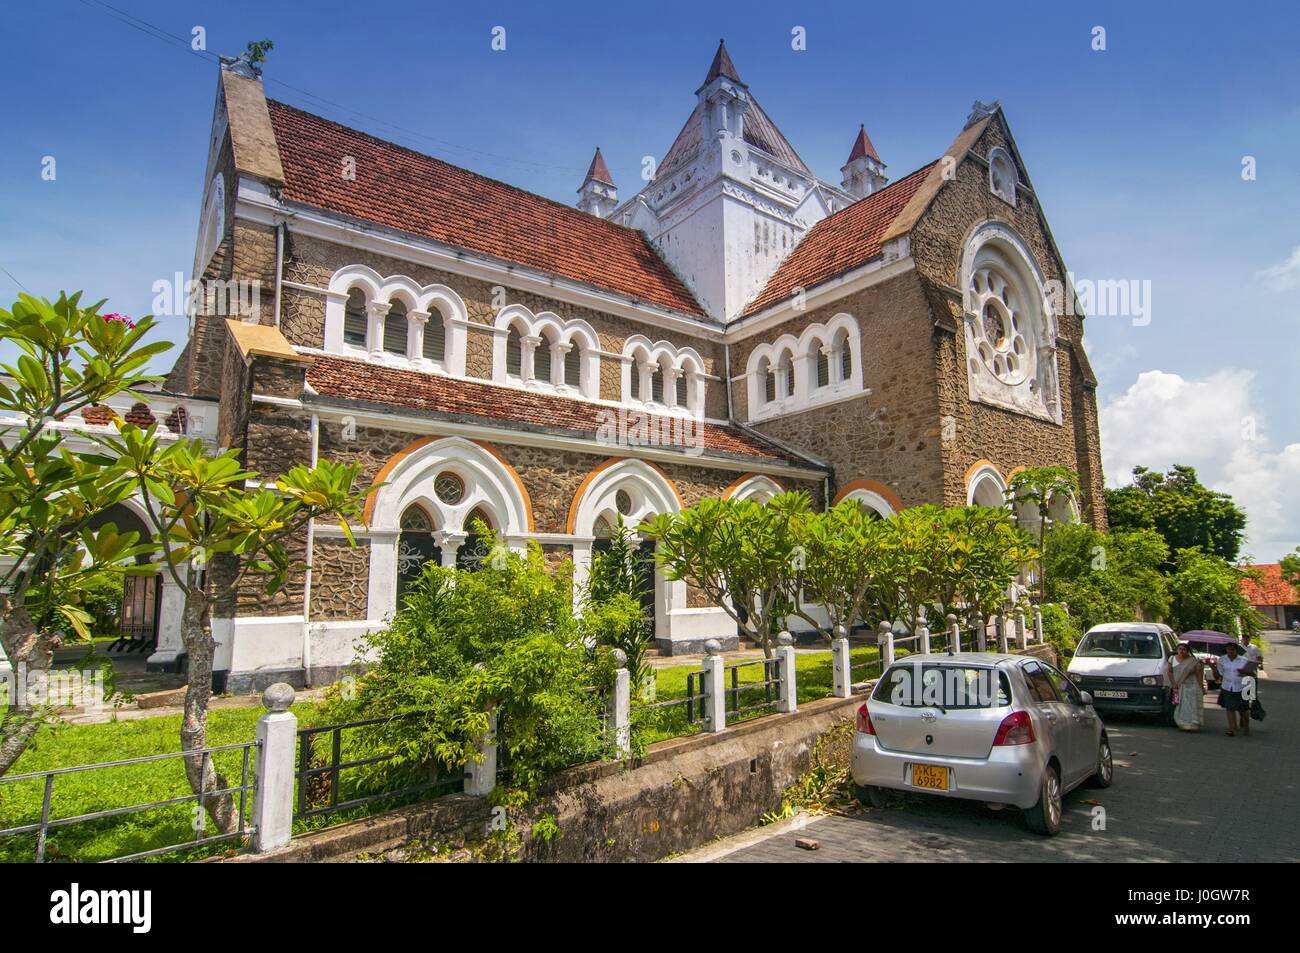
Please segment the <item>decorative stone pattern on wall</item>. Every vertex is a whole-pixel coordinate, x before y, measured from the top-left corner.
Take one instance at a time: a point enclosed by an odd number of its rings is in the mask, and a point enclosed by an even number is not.
[[[1104,507],[1092,504],[1102,499],[1102,476],[1094,390],[1084,385],[1081,367],[1073,349],[1082,347],[1082,321],[1075,315],[1058,315],[1057,366],[1063,422],[1061,426],[969,400],[964,334],[937,335],[938,396],[941,415],[952,415],[956,423],[955,439],[945,448],[943,502],[954,505],[966,503],[965,473],[981,457],[993,461],[1005,476],[1019,466],[1064,465],[1079,471],[1090,519],[1095,525],[1104,526]],[[961,257],[965,240],[974,228],[991,218],[1008,222],[1024,237],[1046,279],[1061,281],[1065,278],[1041,219],[1034,195],[1022,189],[1014,208],[988,190],[988,166],[968,156],[911,234],[911,247],[921,279],[959,292]],[[1010,146],[1001,122],[994,120],[977,141],[971,152],[986,157],[996,146]]]
[[[833,491],[856,479],[873,479],[892,487],[907,505],[940,500],[943,490],[939,411],[935,391],[934,349],[928,305],[914,273],[909,272],[811,311],[731,347],[734,373],[742,374],[751,351],[761,343],[774,341],[786,332],[796,336],[811,323],[825,323],[842,311],[856,316],[860,328],[863,384],[871,393],[754,423],[754,429],[830,463],[833,469]],[[732,384],[737,416],[745,420],[748,391],[744,377]]]
[[[311,607],[312,621],[362,619],[366,617],[368,596],[369,544],[365,539],[358,540],[356,547],[351,547],[344,538],[315,536],[313,548]]]

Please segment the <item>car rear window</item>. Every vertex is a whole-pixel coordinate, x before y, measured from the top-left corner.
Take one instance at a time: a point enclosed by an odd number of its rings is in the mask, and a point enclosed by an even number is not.
[[[1162,648],[1159,636],[1155,633],[1146,632],[1106,631],[1086,634],[1075,651],[1076,656],[1093,657],[1124,657],[1157,659],[1162,657]]]
[[[1011,692],[1006,675],[992,667],[951,665],[914,662],[904,662],[892,666],[878,682],[871,696],[872,700],[909,708],[934,707],[945,709],[971,709],[1005,707],[1010,704]]]

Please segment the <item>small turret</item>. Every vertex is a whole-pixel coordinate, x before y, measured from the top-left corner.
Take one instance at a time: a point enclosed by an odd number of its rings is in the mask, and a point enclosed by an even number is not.
[[[847,162],[842,168],[842,187],[856,199],[864,198],[883,187],[888,181],[883,171],[885,167],[865,131],[865,125],[861,125]]]
[[[582,185],[578,191],[579,199],[576,206],[579,210],[601,218],[608,217],[618,205],[617,189],[608,170],[599,147],[597,148]]]

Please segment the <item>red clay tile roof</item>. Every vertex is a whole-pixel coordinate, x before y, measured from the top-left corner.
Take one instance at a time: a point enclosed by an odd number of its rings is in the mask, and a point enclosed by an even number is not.
[[[790,296],[796,288],[809,289],[833,277],[863,264],[881,252],[881,238],[924,181],[935,163],[926,166],[818,222],[780,265],[763,290],[745,310],[747,316]]]
[[[1255,606],[1272,605],[1300,605],[1300,595],[1294,587],[1282,578],[1280,564],[1265,564],[1251,567],[1260,573],[1259,581],[1247,578],[1241,580],[1241,590],[1251,605]]]
[[[431,412],[467,422],[494,422],[526,429],[548,431],[571,431],[591,439],[608,424],[608,408],[590,402],[478,382],[380,366],[357,360],[317,355],[307,372],[307,381],[319,395]],[[737,428],[704,422],[702,431],[705,453],[765,459],[809,468],[813,465]],[[664,427],[659,432],[666,435],[673,433],[669,417],[655,417]],[[629,428],[637,426],[637,419],[629,408]]]
[[[605,221],[545,198],[471,172],[273,100],[267,102],[286,180],[282,195],[286,199],[374,223],[611,291],[695,317],[704,313],[697,301],[639,231]],[[348,155],[357,161],[354,181],[340,175],[341,160]]]
[[[865,125],[862,124],[858,135],[855,140],[846,165],[862,157],[869,156],[877,161],[881,161],[865,131]]]

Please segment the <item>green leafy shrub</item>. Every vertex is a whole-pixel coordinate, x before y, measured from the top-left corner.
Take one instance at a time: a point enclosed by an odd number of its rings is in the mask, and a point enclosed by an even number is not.
[[[380,774],[423,773],[433,764],[456,772],[477,757],[477,741],[489,730],[489,711],[496,711],[498,749],[508,790],[498,789],[497,800],[525,800],[547,774],[579,762],[605,757],[610,748],[601,719],[602,698],[588,687],[606,688],[612,669],[607,658],[587,650],[582,639],[584,631],[573,614],[570,564],[548,573],[540,548],[532,545],[524,556],[492,540],[487,558],[473,571],[429,564],[407,592],[402,609],[390,625],[367,638],[371,669],[348,690],[333,693],[326,706],[330,721],[418,713],[421,717],[387,721],[361,733],[372,755],[393,754],[393,759],[372,768]]]
[[[1048,603],[1041,606],[1044,642],[1055,648],[1063,665],[1073,655],[1076,647],[1084,632],[1078,620],[1059,605]]]

